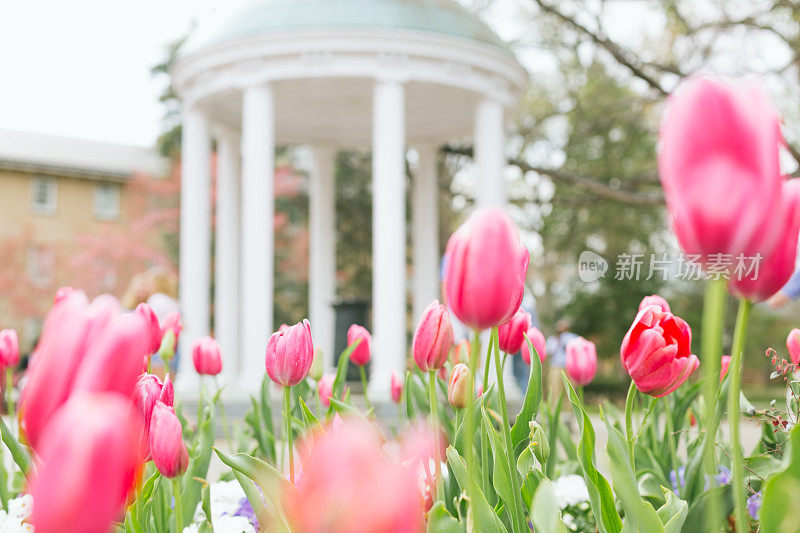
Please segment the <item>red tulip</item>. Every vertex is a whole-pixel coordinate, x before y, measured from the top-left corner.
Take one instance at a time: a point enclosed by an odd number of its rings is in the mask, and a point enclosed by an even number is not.
[[[476,211],[449,239],[445,256],[444,289],[448,306],[461,321],[474,329],[481,330],[500,325],[511,319],[521,304],[529,259],[529,252],[520,242],[517,229],[508,215],[499,208]]]
[[[541,331],[534,327],[530,327],[526,333],[527,337],[531,342],[538,355],[541,362],[545,361],[547,355],[546,350],[546,341],[544,336]],[[530,354],[527,342],[523,342],[521,352],[521,356],[525,363],[530,365],[531,359],[531,354]]]
[[[699,254],[703,264],[709,264],[712,255],[719,254],[754,256],[758,253],[768,256],[775,244],[780,225],[773,220],[781,205],[781,178],[779,172],[779,147],[781,143],[778,114],[765,93],[754,83],[734,85],[710,77],[693,77],[684,82],[669,98],[660,130],[659,172],[677,239],[686,255]]]
[[[354,324],[348,329],[347,338],[347,344],[350,346],[360,339],[361,342],[355,348],[350,355],[350,362],[358,366],[364,366],[370,361],[371,355],[371,336],[367,328]]]
[[[723,355],[721,359],[720,378],[721,383],[728,371],[730,364],[731,360],[731,356]]]
[[[669,394],[683,384],[699,365],[699,359],[691,353],[691,329],[684,320],[668,312],[664,312],[657,306],[649,306],[638,313],[622,343],[620,353],[622,363],[640,391],[655,397],[659,397]]]
[[[83,293],[74,291],[55,304],[47,316],[36,352],[28,372],[28,382],[22,393],[21,401],[22,423],[28,442],[37,449],[39,437],[53,414],[76,391],[102,392],[113,391],[131,397],[141,370],[141,364],[149,348],[149,324],[139,315],[134,313],[122,314],[117,301],[107,297],[100,297],[90,304]]]
[[[266,351],[266,370],[272,381],[281,386],[293,386],[304,380],[308,374],[313,360],[314,350],[309,321],[305,319],[301,322],[283,330],[273,333],[268,340]]]
[[[0,366],[8,368],[16,366],[19,362],[20,357],[19,348],[19,339],[16,331],[12,329],[5,329],[0,331]]]
[[[783,186],[782,207],[780,213],[768,219],[766,223],[769,227],[778,227],[780,231],[779,239],[775,247],[769,252],[762,252],[762,259],[749,275],[732,273],[729,286],[732,293],[753,301],[763,301],[774,295],[788,282],[794,271],[797,256],[798,236],[800,229],[800,179],[793,179],[785,182]]]
[[[162,339],[162,330],[157,316],[152,308],[147,303],[140,303],[136,308],[135,312],[141,315],[149,325],[150,345],[149,350],[149,354],[154,354],[159,350]]]
[[[67,531],[87,533],[107,533],[113,529],[113,522],[121,520],[129,493],[133,490],[143,458],[141,446],[142,421],[129,399],[117,393],[76,394],[53,417],[39,440],[39,464],[31,481],[31,493],[34,501],[31,522],[37,533],[61,533]]]
[[[174,337],[172,349],[174,351],[177,347],[180,334],[183,328],[182,318],[179,311],[173,311],[165,316],[161,324],[161,336],[162,340],[167,333],[171,331]]]
[[[796,328],[791,330],[787,338],[786,344],[792,363],[796,365],[800,364],[800,329]]]
[[[571,340],[566,347],[566,371],[569,377],[578,385],[583,386],[591,382],[595,377],[597,366],[597,357],[595,344],[581,337],[578,337]]]
[[[447,395],[449,403],[456,408],[465,408],[471,400],[471,396],[472,382],[470,369],[465,363],[459,363],[454,367],[448,384]]]
[[[318,382],[318,393],[321,404],[326,408],[330,406],[330,399],[333,393],[333,386],[336,376],[333,374],[324,374]]]
[[[658,295],[651,295],[643,298],[639,305],[638,312],[645,308],[651,305],[655,305],[660,308],[664,312],[671,312],[669,304],[664,298]]]
[[[400,402],[403,391],[404,384],[402,380],[392,371],[391,378],[390,388],[392,401],[397,404]]]
[[[435,300],[425,308],[415,331],[412,344],[412,351],[416,364],[423,372],[427,372],[440,369],[445,363],[453,344],[454,335],[447,308]]]
[[[219,345],[216,340],[209,336],[205,336],[195,340],[192,349],[192,356],[195,369],[198,374],[215,376],[220,373],[222,369],[222,362]]]
[[[498,330],[499,346],[501,350],[509,354],[514,354],[520,351],[524,343],[524,335],[532,325],[532,317],[528,312],[520,308],[508,322],[499,326]]]
[[[422,502],[414,473],[389,458],[381,449],[381,440],[374,430],[365,424],[349,420],[318,434],[303,450],[303,473],[295,488],[287,484],[283,500],[292,531],[299,533],[348,533],[356,531],[363,533],[404,532],[410,533],[424,531]]]
[[[156,467],[162,475],[168,478],[174,478],[184,473],[188,466],[189,457],[187,449],[182,439],[182,428],[179,420],[172,407],[158,401],[153,408],[148,441],[150,454]]]

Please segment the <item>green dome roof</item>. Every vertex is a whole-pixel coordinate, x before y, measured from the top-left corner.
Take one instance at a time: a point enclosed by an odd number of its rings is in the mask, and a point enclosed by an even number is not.
[[[216,17],[205,24],[201,24],[182,47],[181,55],[185,56],[204,48],[233,40],[281,30],[318,28],[353,29],[380,29],[413,30],[449,36],[485,43],[509,51],[505,45],[494,32],[475,15],[454,0],[256,0],[222,17]]]

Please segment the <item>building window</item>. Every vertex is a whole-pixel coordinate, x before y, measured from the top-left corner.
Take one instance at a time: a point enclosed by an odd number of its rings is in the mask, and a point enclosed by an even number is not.
[[[119,199],[120,195],[119,186],[115,184],[105,183],[95,184],[94,193],[94,214],[97,219],[104,220],[116,220],[119,216]]]
[[[38,177],[31,180],[31,211],[37,214],[51,215],[56,213],[57,206],[57,184],[56,180],[48,178]]]

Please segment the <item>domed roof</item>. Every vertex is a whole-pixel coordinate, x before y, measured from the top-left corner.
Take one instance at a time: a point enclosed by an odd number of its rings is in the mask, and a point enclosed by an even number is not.
[[[181,55],[186,56],[204,48],[230,41],[277,31],[318,29],[377,29],[418,31],[465,39],[494,46],[511,53],[496,34],[474,14],[454,0],[254,0],[223,16],[219,16],[200,24],[182,47]]]

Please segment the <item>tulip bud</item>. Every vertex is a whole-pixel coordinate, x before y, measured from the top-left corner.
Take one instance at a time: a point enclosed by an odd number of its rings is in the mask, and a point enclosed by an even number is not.
[[[722,382],[728,371],[730,364],[731,360],[731,356],[723,355],[721,359],[720,378],[720,382]]]
[[[391,386],[390,388],[392,401],[397,404],[400,402],[403,391],[403,381],[395,374],[397,373],[392,372],[391,377]]]
[[[169,332],[173,332],[171,350],[174,352],[177,346],[180,334],[183,328],[182,318],[180,312],[175,311],[165,316],[161,325],[162,327],[162,339]]]
[[[651,295],[643,298],[639,305],[638,312],[645,308],[651,305],[654,305],[660,308],[664,312],[671,312],[670,306],[666,300],[662,297],[658,295]]]
[[[549,442],[544,430],[541,425],[534,421],[529,422],[530,431],[530,442],[529,446],[540,464],[545,464],[549,458],[550,452],[550,447]]]
[[[184,473],[188,466],[189,457],[187,449],[182,439],[182,428],[179,420],[173,409],[161,402],[156,402],[152,414],[149,439],[149,448],[152,459],[156,467],[162,475],[168,478],[174,478]]]
[[[597,358],[595,345],[581,336],[570,341],[566,347],[566,371],[570,378],[579,386],[583,386],[591,382],[595,376],[597,365]]]
[[[0,366],[8,368],[15,367],[19,362],[20,355],[19,350],[19,342],[17,332],[12,329],[5,329],[0,332]]]
[[[463,408],[467,406],[471,398],[471,389],[472,381],[471,372],[468,366],[463,363],[459,363],[454,367],[449,381],[447,394],[449,403],[456,408]]]
[[[220,373],[222,369],[222,363],[220,349],[216,340],[209,336],[205,336],[195,340],[192,349],[192,355],[194,366],[198,374],[203,375],[216,375]]]
[[[470,359],[471,351],[471,347],[469,341],[464,340],[454,346],[452,357],[452,361],[453,367],[459,363],[464,363],[468,364]]]
[[[514,354],[520,351],[524,343],[524,335],[532,325],[532,316],[521,307],[510,320],[498,327],[498,336],[499,346],[501,350],[509,354]]]
[[[158,351],[160,358],[167,364],[174,358],[175,352],[175,348],[177,344],[173,331],[169,330],[164,335]]]
[[[424,373],[441,368],[446,361],[453,344],[453,331],[448,311],[445,306],[435,300],[427,306],[422,315],[415,331],[412,344],[412,351],[416,364]]]
[[[165,377],[162,389],[158,399],[162,402],[168,406],[173,406],[174,402],[174,386],[169,373]]]
[[[358,366],[363,366],[367,364],[371,357],[371,336],[367,328],[354,324],[348,329],[347,336],[347,343],[349,347],[360,340],[359,344],[355,348],[350,355],[350,362]]]
[[[284,387],[296,385],[306,378],[312,363],[314,350],[309,321],[305,319],[300,323],[296,324],[284,330],[273,333],[267,343],[265,364],[267,372],[273,382]]]
[[[321,404],[326,408],[330,406],[330,399],[333,393],[333,387],[336,375],[332,374],[325,374],[318,381],[318,393]]]
[[[323,351],[318,345],[314,350],[314,354],[311,367],[309,371],[309,375],[313,380],[318,381],[322,378],[324,370]]]
[[[544,336],[541,331],[534,327],[531,327],[526,333],[527,338],[531,343],[536,351],[541,362],[544,362],[546,358],[546,341]],[[521,352],[521,356],[524,362],[530,365],[531,360],[531,356],[527,342],[523,342]]]
[[[155,353],[159,350],[162,339],[162,330],[157,316],[151,306],[145,303],[140,303],[136,308],[135,312],[143,317],[149,327],[150,341],[150,345],[148,355]]]
[[[796,365],[800,364],[800,329],[796,328],[791,330],[787,338],[786,344],[792,363]]]

